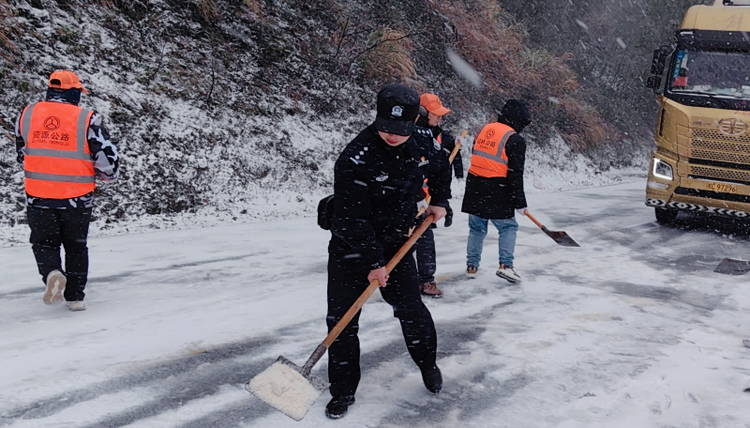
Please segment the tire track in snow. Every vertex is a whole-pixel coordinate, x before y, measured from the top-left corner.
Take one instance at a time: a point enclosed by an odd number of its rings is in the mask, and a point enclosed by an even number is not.
[[[211,348],[207,351],[158,363],[133,374],[122,376],[96,384],[61,394],[55,395],[28,405],[11,409],[0,415],[0,425],[8,424],[17,419],[38,419],[51,416],[82,403],[89,402],[105,394],[113,394],[124,391],[145,387],[154,391],[156,399],[81,427],[118,427],[127,425],[135,421],[157,415],[167,409],[178,408],[188,401],[214,394],[220,386],[228,384],[242,384],[255,374],[263,370],[268,365],[267,361],[250,361],[250,353],[259,353],[273,344],[275,340],[272,336],[227,344],[223,346]]]

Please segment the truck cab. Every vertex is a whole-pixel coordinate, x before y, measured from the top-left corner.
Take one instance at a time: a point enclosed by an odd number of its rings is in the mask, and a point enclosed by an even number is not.
[[[657,222],[664,224],[673,222],[679,211],[696,212],[750,221],[750,0],[716,0],[713,5],[694,6],[689,8],[672,43],[661,47],[654,52],[650,77],[646,85],[656,93],[659,106],[655,132],[656,149],[652,153],[646,189],[646,205],[654,207]]]

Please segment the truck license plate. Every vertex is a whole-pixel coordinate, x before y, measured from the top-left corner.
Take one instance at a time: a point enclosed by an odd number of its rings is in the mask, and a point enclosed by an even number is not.
[[[708,190],[725,193],[737,193],[738,189],[736,185],[733,185],[721,183],[708,183]]]

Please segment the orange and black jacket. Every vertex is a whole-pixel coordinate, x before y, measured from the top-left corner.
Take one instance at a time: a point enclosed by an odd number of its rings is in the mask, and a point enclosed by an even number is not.
[[[16,122],[16,136],[17,160],[24,165],[28,205],[43,208],[85,208],[93,206],[93,194],[96,176],[105,181],[112,181],[118,176],[119,160],[116,148],[111,142],[98,114],[81,109],[62,92],[49,92],[46,100],[24,108]]]
[[[525,165],[526,142],[517,132],[524,128],[516,125],[511,121],[507,121],[501,116],[497,121],[512,127],[516,132],[509,136],[505,142],[504,152],[507,159],[507,172],[504,177],[484,177],[468,172],[466,180],[466,188],[461,211],[486,219],[506,219],[514,217],[515,209],[527,207],[523,185],[523,177]]]

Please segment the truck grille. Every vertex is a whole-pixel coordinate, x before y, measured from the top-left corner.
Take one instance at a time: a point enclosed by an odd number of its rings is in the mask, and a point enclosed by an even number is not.
[[[690,164],[689,167],[689,176],[696,178],[712,179],[743,184],[750,184],[750,171],[741,171],[729,169],[724,169],[702,166],[694,165]]]
[[[695,178],[711,179],[744,184],[750,183],[750,134],[735,136],[726,135],[717,130],[698,129],[692,128],[691,137],[688,149],[689,175]]]
[[[750,165],[750,152],[742,153],[738,153],[718,152],[692,148],[694,149],[690,149],[689,156],[692,159],[698,159],[709,160],[740,164],[746,164]]]
[[[707,142],[708,143],[712,143],[720,145],[725,145],[731,147],[736,146],[730,142],[744,143],[750,145],[750,132],[740,136],[731,136],[724,134],[717,130],[699,129],[693,128],[691,129],[693,138],[707,140],[716,140]],[[728,150],[719,146],[715,149],[722,150]]]

